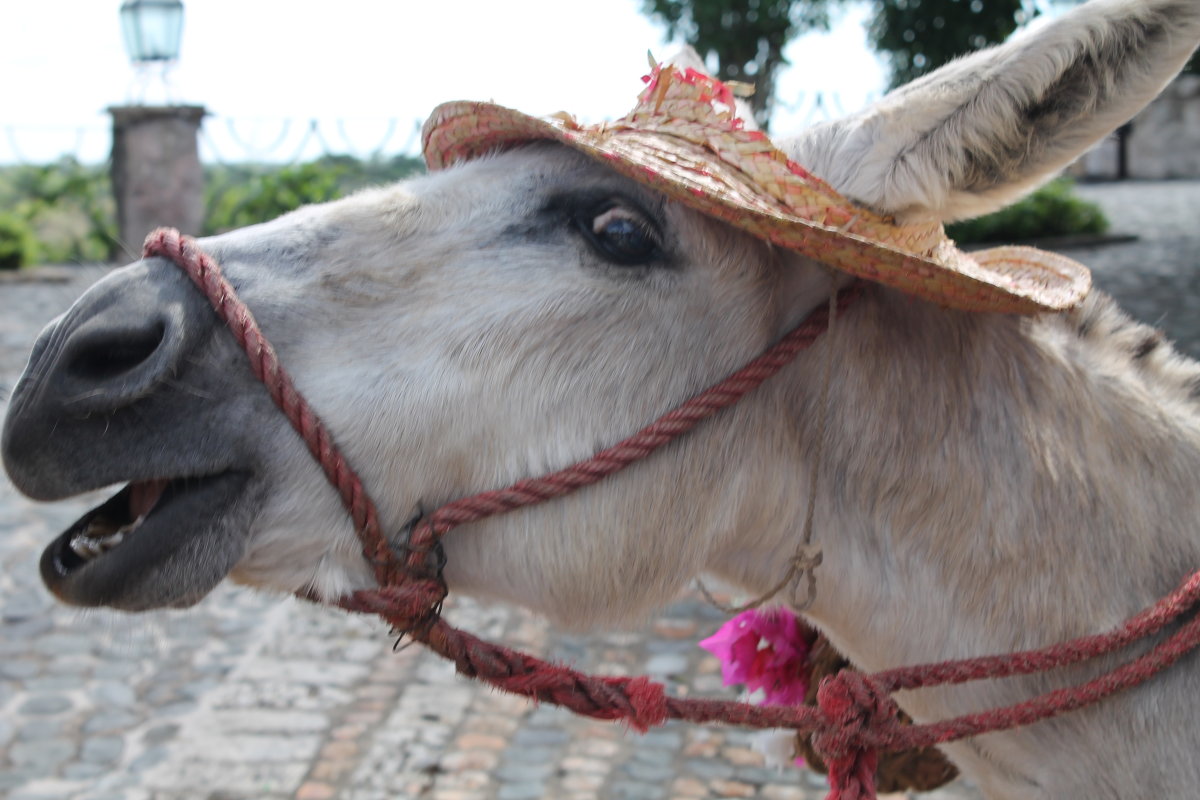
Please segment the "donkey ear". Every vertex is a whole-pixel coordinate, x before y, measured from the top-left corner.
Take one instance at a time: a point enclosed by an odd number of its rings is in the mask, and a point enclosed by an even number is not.
[[[1001,45],[958,60],[890,94],[857,115],[815,127],[779,144],[797,162],[824,178],[849,198],[904,221],[962,219],[999,209],[1044,182],[1145,106],[1183,65],[1200,40],[1200,0],[1094,0],[1052,22]]]
[[[706,75],[710,74],[707,66],[697,51],[690,46],[685,46],[669,59],[667,63],[685,70],[689,68]],[[758,128],[751,105],[740,97],[735,97],[735,115],[742,120],[744,129],[751,130],[757,130]]]

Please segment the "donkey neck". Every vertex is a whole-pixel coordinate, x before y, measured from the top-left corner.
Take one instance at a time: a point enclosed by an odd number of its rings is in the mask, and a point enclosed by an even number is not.
[[[792,387],[800,454],[817,435],[827,436],[817,503],[817,538],[825,555],[811,617],[858,666],[865,670],[1031,648],[1111,628],[1165,594],[1200,564],[1200,492],[1200,418],[1186,393],[1191,362],[1164,362],[1158,370],[1136,363],[1135,348],[1096,334],[1095,326],[1120,329],[1129,341],[1144,341],[1150,330],[1130,321],[1101,296],[1073,314],[1034,320],[939,311],[886,291],[874,291],[851,311],[828,345],[798,368]],[[1162,749],[1166,764],[1199,737],[1187,698],[1199,696],[1186,664],[1173,673],[1102,708],[1033,727],[949,748],[959,764],[995,797],[1108,797],[1090,781],[1072,794],[1074,771],[1061,766],[1071,760],[1097,775],[1124,769],[1115,787],[1151,763],[1139,745],[1133,764],[1125,734],[1132,726],[1143,733],[1145,746]],[[1084,670],[1065,670],[1050,676],[915,693],[897,699],[918,720],[933,720],[1018,701],[1083,678]],[[837,364],[825,432],[813,430],[819,360],[831,356]],[[800,533],[800,502],[796,522],[755,585],[768,586]],[[1144,782],[1113,793],[1113,797],[1144,796]],[[1174,787],[1170,768],[1154,779]]]

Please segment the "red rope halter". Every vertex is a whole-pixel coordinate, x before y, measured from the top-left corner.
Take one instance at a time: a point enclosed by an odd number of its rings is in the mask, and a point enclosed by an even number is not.
[[[922,725],[900,725],[891,692],[1048,671],[1114,652],[1158,632],[1193,608],[1200,598],[1200,571],[1190,576],[1178,589],[1113,631],[1025,652],[899,668],[868,675],[846,670],[822,681],[817,708],[760,706],[730,701],[668,697],[663,686],[644,677],[595,677],[481,640],[444,622],[438,614],[447,589],[441,579],[440,537],[456,526],[560,496],[597,481],[646,456],[758,386],[815,341],[829,321],[822,309],[745,367],[628,438],[589,459],[542,477],[523,480],[503,489],[480,493],[446,504],[412,526],[407,544],[391,544],[381,531],[373,502],[314,412],[294,386],[250,312],[221,273],[218,263],[175,230],[161,229],[147,237],[143,257],[163,256],[188,274],[243,346],[253,371],[294,426],[339,493],[361,539],[379,586],[341,599],[337,604],[346,610],[376,614],[455,663],[459,672],[510,692],[562,706],[590,717],[625,721],[641,731],[670,719],[734,724],[758,728],[788,728],[810,735],[829,765],[830,800],[875,798],[874,775],[879,752],[929,746],[1033,723],[1087,705],[1148,680],[1200,644],[1200,617],[1192,618],[1145,653],[1084,684],[1049,692],[1018,704]]]

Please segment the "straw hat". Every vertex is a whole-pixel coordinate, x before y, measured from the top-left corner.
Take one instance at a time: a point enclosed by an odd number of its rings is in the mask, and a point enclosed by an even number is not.
[[[658,189],[678,201],[785,248],[793,249],[839,270],[886,285],[945,306],[964,310],[1021,313],[1064,310],[1077,304],[1091,289],[1090,272],[1066,257],[1028,247],[1002,247],[966,254],[957,248],[938,223],[902,225],[847,200],[820,179],[793,162],[762,133],[746,129],[734,113],[734,99],[728,86],[695,70],[659,65],[644,80],[648,83],[632,113],[614,122],[585,127],[565,113],[541,120],[491,103],[451,102],[436,108],[422,130],[424,155],[431,171],[534,140],[555,140],[588,154],[628,177]]]

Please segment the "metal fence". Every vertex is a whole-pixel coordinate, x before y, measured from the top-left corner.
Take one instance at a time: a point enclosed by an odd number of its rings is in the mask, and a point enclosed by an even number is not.
[[[274,163],[281,164],[305,163],[328,155],[349,156],[364,160],[419,155],[421,120],[401,117],[315,118],[298,117],[280,118],[240,118],[214,114],[204,118],[199,141],[201,162],[214,164]],[[111,122],[104,113],[75,124],[0,123],[0,164],[47,164],[68,156],[82,163],[105,163],[111,153]],[[802,93],[794,102],[775,102],[775,114],[781,128],[795,128],[843,116],[849,109],[840,94],[827,92]]]
[[[261,163],[291,164],[311,161],[327,155],[346,155],[365,160],[418,154],[421,120],[397,118],[363,119],[237,118],[213,115],[205,118],[201,128],[199,143],[201,161],[212,164]],[[103,163],[109,159],[111,151],[111,123],[107,117],[99,115],[92,120],[73,125],[5,123],[0,141],[0,164],[44,164],[70,157],[82,163]]]

